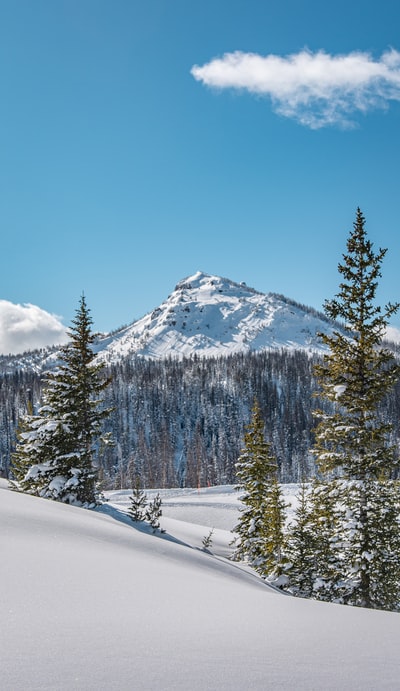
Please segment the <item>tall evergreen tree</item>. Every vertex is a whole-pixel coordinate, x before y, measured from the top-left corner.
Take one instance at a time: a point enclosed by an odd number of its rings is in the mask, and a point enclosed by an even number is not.
[[[252,418],[245,435],[245,446],[236,465],[236,472],[238,483],[237,489],[242,491],[241,500],[244,506],[237,525],[234,531],[236,535],[233,559],[245,559],[263,577],[275,578],[281,571],[284,536],[283,531],[285,515],[284,514],[285,506],[278,481],[278,469],[276,460],[271,451],[270,445],[266,442],[264,434],[264,425],[259,405],[256,401],[253,407]]]
[[[338,268],[343,278],[336,298],[325,303],[325,312],[332,319],[341,321],[348,330],[348,339],[337,330],[331,336],[320,334],[330,351],[316,369],[324,397],[333,404],[333,413],[316,412],[319,422],[316,431],[315,455],[320,471],[325,475],[326,491],[314,496],[316,512],[323,496],[337,496],[332,511],[344,508],[340,521],[342,535],[336,550],[337,562],[336,589],[341,592],[341,601],[368,607],[393,608],[395,601],[400,602],[400,571],[398,509],[398,485],[390,479],[398,463],[396,450],[389,442],[391,426],[380,418],[379,405],[400,376],[400,368],[389,351],[382,347],[382,341],[389,318],[399,309],[399,304],[388,304],[382,310],[376,303],[376,291],[386,250],[382,249],[375,253],[366,233],[364,216],[358,208],[353,230],[347,242],[347,252]],[[337,521],[332,520],[327,527],[331,547],[338,535]],[[328,568],[328,563],[322,559],[319,566],[322,571]],[[383,568],[385,564],[385,577],[383,582]]]
[[[95,355],[92,348],[94,336],[91,330],[92,320],[84,296],[82,296],[69,333],[70,341],[61,350],[61,362],[55,370],[46,373],[42,396],[42,404],[36,415],[28,413],[21,421],[17,447],[13,457],[13,474],[17,488],[29,493],[69,503],[89,505],[96,501],[96,473],[93,462],[101,435],[102,423],[111,410],[101,408],[101,394],[109,382],[103,375],[103,365],[94,363]]]

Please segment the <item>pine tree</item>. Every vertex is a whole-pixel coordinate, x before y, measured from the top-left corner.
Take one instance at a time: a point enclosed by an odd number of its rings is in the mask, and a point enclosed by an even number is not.
[[[161,510],[162,501],[161,497],[158,492],[153,499],[148,505],[146,512],[146,520],[148,520],[154,532],[160,527],[160,520],[159,520],[162,515],[162,508]]]
[[[252,409],[252,418],[245,435],[245,447],[236,465],[236,473],[238,481],[237,489],[241,491],[241,500],[244,506],[234,532],[236,536],[234,540],[235,550],[232,558],[236,560],[245,559],[263,577],[273,578],[279,576],[283,559],[282,550],[284,539],[283,529],[285,504],[282,497],[277,475],[277,463],[264,436],[264,425],[257,401]]]
[[[344,521],[346,509],[343,494],[344,485],[342,479],[332,479],[324,483],[317,478],[313,481],[311,490],[308,523],[307,529],[312,535],[311,543],[312,547],[313,565],[311,572],[307,574],[307,581],[312,587],[312,595],[321,600],[343,603],[343,580],[342,575],[343,571]]]
[[[303,597],[315,597],[320,600],[342,602],[342,583],[340,578],[342,551],[342,531],[343,507],[341,501],[342,486],[340,480],[324,483],[315,477],[310,486],[303,482],[300,487],[297,506],[293,519],[288,528],[286,552],[287,560],[285,571],[289,579],[285,586],[292,594]]]
[[[363,481],[356,480],[348,483],[347,492],[348,519],[347,524],[347,552],[348,581],[344,593],[344,601],[350,604],[397,611],[400,607],[400,494],[398,481],[383,478],[372,480],[368,479]]]
[[[104,365],[94,363],[95,355],[91,347],[95,338],[91,330],[92,320],[83,295],[69,333],[70,341],[61,350],[61,362],[55,370],[46,372],[42,396],[42,404],[36,415],[28,414],[21,421],[17,447],[13,457],[13,475],[16,481],[15,487],[26,492],[68,503],[90,505],[96,501],[96,471],[93,463],[101,435],[102,422],[109,415],[110,410],[101,408],[101,394],[109,382],[103,375]]]
[[[325,303],[325,311],[328,317],[343,322],[348,331],[347,338],[338,331],[321,337],[331,351],[315,369],[322,388],[322,394],[334,406],[331,413],[317,411],[316,415],[320,421],[316,430],[316,442],[314,451],[320,471],[325,474],[326,496],[333,496],[340,485],[340,491],[331,509],[337,511],[342,507],[340,543],[335,553],[343,555],[337,561],[336,589],[340,590],[344,602],[363,606],[388,608],[388,603],[400,602],[400,559],[398,555],[398,502],[396,485],[390,479],[397,466],[397,452],[389,442],[391,426],[380,418],[379,407],[383,399],[399,378],[400,368],[389,351],[382,347],[382,341],[389,318],[398,310],[399,304],[388,304],[381,310],[375,300],[381,264],[386,252],[381,249],[374,254],[372,243],[367,239],[364,216],[358,208],[355,224],[347,243],[347,252],[338,268],[343,278],[339,292],[334,299]],[[329,531],[331,546],[338,531],[337,522],[333,520]],[[317,493],[316,498],[316,512],[321,501]],[[382,580],[385,566],[385,584]]]
[[[137,522],[144,521],[147,515],[147,505],[148,503],[146,494],[140,486],[140,482],[137,477],[135,485],[132,491],[132,496],[130,497],[131,503],[129,508],[128,513],[131,518],[133,522]]]
[[[288,588],[293,594],[305,597],[311,597],[313,594],[313,588],[316,576],[315,571],[316,561],[315,557],[316,539],[320,533],[313,528],[313,517],[311,512],[310,493],[311,491],[308,485],[303,481],[300,486],[298,497],[298,503],[295,510],[293,519],[288,528],[287,543],[286,548],[287,562],[285,570],[288,576]]]

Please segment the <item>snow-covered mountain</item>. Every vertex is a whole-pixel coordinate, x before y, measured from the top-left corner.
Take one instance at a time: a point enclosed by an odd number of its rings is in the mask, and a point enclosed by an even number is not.
[[[276,293],[263,294],[244,284],[200,272],[180,281],[166,300],[149,314],[127,326],[108,334],[100,335],[95,345],[99,358],[109,363],[118,362],[126,357],[137,356],[156,359],[189,357],[195,354],[202,357],[223,356],[241,352],[260,351],[270,349],[298,349],[313,352],[326,350],[317,333],[330,333],[337,327],[321,313]],[[0,356],[0,372],[11,373],[18,369],[39,372],[53,366],[57,359],[58,347],[52,346],[37,351],[27,352],[20,355]]]
[[[300,349],[310,351],[324,350],[317,332],[331,332],[334,326],[321,313],[298,304],[280,295],[271,293],[263,294],[242,283],[238,284],[228,279],[199,272],[192,276],[180,281],[170,296],[155,310],[132,324],[98,342],[97,349],[100,355],[111,362],[133,354],[149,358],[180,357],[196,354],[200,356],[217,356],[276,348]]]

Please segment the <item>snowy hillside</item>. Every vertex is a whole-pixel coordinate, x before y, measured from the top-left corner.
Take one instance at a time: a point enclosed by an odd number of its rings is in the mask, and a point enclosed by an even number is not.
[[[309,351],[321,350],[323,346],[317,336],[319,331],[332,332],[332,324],[314,310],[305,308],[281,296],[260,293],[242,284],[238,284],[224,278],[198,272],[180,282],[167,300],[151,313],[115,334],[100,341],[97,348],[105,359],[115,361],[132,354],[155,358],[189,356],[195,354],[202,356],[219,356],[242,352],[281,348],[302,349]]]
[[[107,504],[103,510],[92,512],[12,492],[0,480],[1,613],[1,688],[5,691],[67,691],[132,690],[193,691],[278,690],[372,691],[398,688],[400,615],[295,599],[272,590],[252,574],[220,556],[209,555],[197,548],[201,527],[190,524],[188,513],[185,522],[165,517],[166,535],[158,536],[135,528],[121,512]],[[187,505],[203,507],[203,523],[211,507],[224,513],[223,505],[231,505],[226,488],[187,495]],[[219,529],[215,547],[227,540],[229,533]]]

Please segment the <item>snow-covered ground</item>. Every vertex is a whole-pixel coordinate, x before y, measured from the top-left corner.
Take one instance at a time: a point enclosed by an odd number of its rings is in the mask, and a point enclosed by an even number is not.
[[[238,498],[230,487],[201,490],[164,491],[162,526],[167,533],[153,535],[147,526],[135,526],[126,515],[130,491],[108,493],[108,501],[100,510],[88,511],[8,491],[6,482],[0,481],[1,612],[2,618],[0,649],[0,688],[5,691],[130,690],[186,690],[201,691],[246,689],[265,690],[371,690],[399,689],[400,667],[399,659],[400,615],[295,599],[275,591],[247,570],[223,557],[229,552],[230,528],[237,522]],[[212,555],[201,550],[201,540],[215,526]]]
[[[237,523],[240,505],[239,495],[232,486],[227,485],[215,487],[194,489],[182,489],[148,490],[146,493],[150,501],[158,491],[162,498],[162,513],[161,526],[169,534],[189,543],[193,548],[202,548],[204,539],[213,529],[211,550],[214,555],[228,557],[232,554],[231,542],[233,538],[232,531]],[[124,512],[128,510],[130,503],[131,490],[118,490],[104,493],[109,506]],[[290,484],[282,486],[284,498],[288,505],[288,516],[290,517],[293,508],[296,504],[297,485]]]

